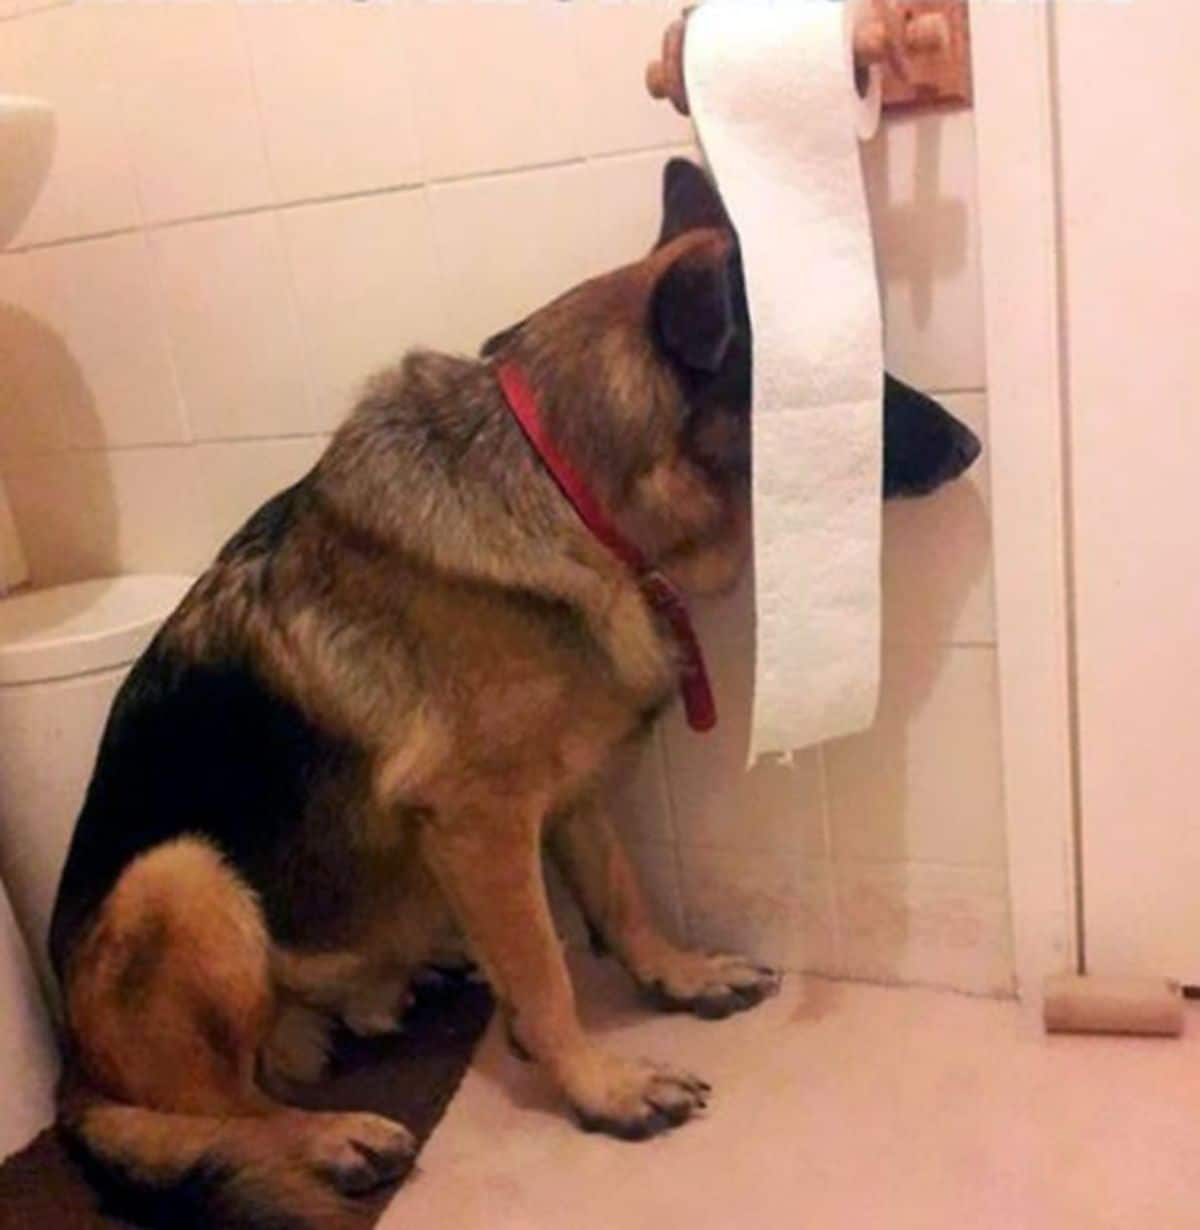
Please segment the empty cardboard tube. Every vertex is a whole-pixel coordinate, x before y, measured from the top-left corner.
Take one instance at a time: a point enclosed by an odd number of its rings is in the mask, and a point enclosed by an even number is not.
[[[1043,1019],[1048,1033],[1118,1034],[1177,1037],[1184,1031],[1184,1002],[1179,984],[1165,979],[1059,975],[1046,978],[1044,986]]]

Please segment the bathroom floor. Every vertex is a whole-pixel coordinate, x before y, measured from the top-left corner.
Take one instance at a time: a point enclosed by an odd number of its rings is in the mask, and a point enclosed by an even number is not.
[[[639,1007],[616,969],[582,958],[576,973],[584,1019],[613,1048],[689,1066],[716,1087],[707,1117],[654,1142],[626,1144],[579,1132],[561,1114],[536,1071],[509,1055],[496,1021],[417,1173],[388,1210],[381,1230],[418,1226],[476,1230],[777,1230],[938,1230],[950,1228],[1021,1230],[1182,1229],[1200,1226],[1200,1011],[1191,1011],[1189,1037],[1179,1041],[1047,1037],[1017,1004],[928,991],[791,978],[777,1000],[723,1024],[652,1015]]]

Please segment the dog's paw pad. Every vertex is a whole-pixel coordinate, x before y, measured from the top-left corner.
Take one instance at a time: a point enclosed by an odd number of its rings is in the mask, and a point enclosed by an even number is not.
[[[711,1086],[694,1076],[664,1066],[641,1062],[623,1061],[614,1071],[606,1089],[574,1104],[575,1117],[585,1131],[602,1133],[627,1141],[645,1140],[678,1126],[706,1108]]]
[[[264,1079],[271,1086],[317,1083],[323,1076],[328,1068],[331,1020],[322,1013],[299,1005],[290,1005],[280,1014],[259,1058]]]
[[[314,1137],[309,1152],[311,1165],[345,1196],[359,1196],[400,1180],[411,1168],[416,1152],[415,1141],[410,1131],[400,1123],[372,1114],[341,1114],[329,1116],[330,1122]]]
[[[342,1018],[345,1025],[356,1037],[367,1038],[388,1036],[403,1031],[403,1016],[382,1009],[374,1011],[347,1011]]]
[[[706,1020],[719,1020],[753,1007],[778,992],[781,982],[780,973],[770,968],[736,956],[705,956],[698,954],[681,954],[676,966],[644,986],[645,993],[654,1005],[663,1011],[687,1012]]]

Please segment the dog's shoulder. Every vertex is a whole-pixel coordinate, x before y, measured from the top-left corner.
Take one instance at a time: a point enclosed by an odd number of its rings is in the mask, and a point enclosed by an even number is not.
[[[218,554],[216,562],[219,566],[241,559],[262,557],[276,550],[296,521],[298,511],[311,488],[312,477],[311,472],[305,477],[271,497],[255,511],[225,544]]]

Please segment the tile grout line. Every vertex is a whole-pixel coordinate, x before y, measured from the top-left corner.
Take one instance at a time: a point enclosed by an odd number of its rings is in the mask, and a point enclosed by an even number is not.
[[[644,154],[677,152],[687,148],[679,141],[593,155],[588,154],[449,176],[391,183],[376,187],[320,196],[288,198],[232,209],[204,212],[169,218],[151,219],[146,213],[136,174],[131,171],[141,219],[134,224],[9,246],[0,255],[17,255],[121,236],[142,230],[156,231],[265,213],[317,207],[462,184],[489,183],[522,175],[605,163]],[[264,154],[269,174],[274,176],[273,165],[268,155]],[[257,86],[253,85],[257,104]]]
[[[671,762],[664,726],[660,723],[655,729],[653,737],[667,808],[667,815],[671,836],[670,845],[672,850],[680,918],[684,933],[682,938],[685,944],[693,943],[693,918],[684,884],[682,845],[680,840],[676,801],[671,770]]]
[[[116,231],[106,236],[112,238],[127,233],[137,233],[147,263],[150,282],[147,291],[156,310],[159,328],[158,337],[163,348],[175,396],[176,419],[184,436],[183,444],[191,444],[195,438],[194,426],[184,393],[183,383],[177,359],[175,342],[171,334],[159,254],[153,239],[153,233],[147,224],[147,212],[143,184],[135,162],[124,74],[119,66],[111,73],[112,89],[115,99],[115,114],[122,144],[122,154],[138,217],[138,226],[128,232]],[[114,46],[114,32],[110,26],[103,26],[99,33],[100,44],[110,65],[116,64],[121,54]],[[110,451],[106,448],[95,451]]]
[[[177,416],[184,434],[183,446],[190,446],[196,441],[195,430],[178,363],[176,340],[172,334],[159,252],[150,231],[139,232],[146,259],[149,264],[149,277],[151,285],[146,288],[157,312],[159,327],[158,338],[164,348],[174,390]],[[108,448],[87,451],[114,451]]]
[[[817,747],[818,789],[822,818],[822,831],[826,854],[824,874],[832,931],[834,968],[840,972],[846,970],[844,931],[841,914],[836,868],[827,762],[827,749],[825,745]]]
[[[1050,107],[1050,141],[1052,161],[1053,223],[1053,261],[1057,303],[1056,338],[1058,361],[1057,381],[1059,401],[1062,543],[1063,558],[1059,562],[1062,578],[1066,646],[1068,747],[1071,823],[1070,875],[1073,880],[1074,931],[1077,971],[1089,972],[1086,923],[1085,845],[1086,837],[1083,806],[1083,773],[1080,688],[1081,654],[1079,639],[1080,601],[1076,564],[1076,530],[1078,523],[1076,496],[1077,459],[1073,447],[1076,440],[1068,314],[1069,303],[1068,262],[1066,237],[1067,221],[1064,204],[1064,137],[1059,107]],[[1058,99],[1062,76],[1060,34],[1060,16],[1056,7],[1048,5],[1044,16],[1051,97]]]
[[[428,185],[424,185],[421,190],[423,210],[429,237],[429,245],[438,281],[438,311],[445,336],[450,336],[455,310],[450,303],[445,292],[448,285],[446,255],[439,228],[435,219],[433,203]]]
[[[284,442],[328,439],[332,433],[329,429],[320,428],[309,431],[282,432],[259,436],[216,435],[174,440],[158,440],[141,443],[89,446],[72,446],[60,449],[17,454],[11,453],[0,456],[0,475],[11,477],[19,472],[16,463],[22,461],[45,463],[53,460],[115,454],[122,454],[203,448],[214,445],[230,446],[235,445],[258,446]]]
[[[75,0],[42,0],[38,3],[31,3],[27,7],[19,8],[12,12],[0,13],[0,24],[37,16],[54,9],[66,7],[72,4]]]
[[[279,208],[270,209],[272,226],[285,266],[285,289],[289,302],[289,318],[299,353],[299,362],[307,402],[307,420],[314,428],[321,419],[321,398],[318,394],[318,383],[314,368],[313,347],[307,343],[306,332],[301,312],[299,288],[291,242]],[[239,35],[246,61],[247,71],[257,119],[262,153],[268,176],[276,196],[280,194],[278,172],[266,135],[266,123],[256,59],[250,42],[245,11],[239,7],[237,22]]]

